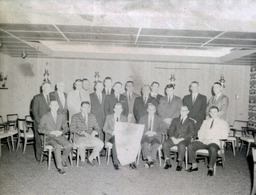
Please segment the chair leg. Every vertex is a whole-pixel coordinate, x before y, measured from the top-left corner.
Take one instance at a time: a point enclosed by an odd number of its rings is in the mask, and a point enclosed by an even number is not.
[[[24,141],[24,145],[23,154],[25,153],[27,143],[27,139],[25,137]]]
[[[76,158],[77,164],[77,168],[79,165],[79,151],[77,147],[77,160]]]
[[[136,163],[138,167],[139,164],[140,156],[141,150],[140,150],[137,156],[137,162]]]
[[[251,143],[249,141],[248,146],[246,156],[248,156]]]
[[[216,164],[215,162],[213,169],[214,177],[216,174]]]
[[[111,150],[110,146],[107,150],[107,165],[109,165],[110,156]]]
[[[20,136],[19,134],[17,144],[16,150],[17,152],[20,145]]]
[[[188,160],[187,147],[185,150],[185,167],[186,171],[188,169],[187,165],[188,167]]]
[[[72,150],[71,153],[69,154],[70,164],[72,168],[73,166],[73,161],[72,154]]]
[[[11,150],[11,149],[9,137],[7,137],[7,143],[9,150],[10,152]]]
[[[100,155],[98,155],[97,157],[98,159],[98,163],[100,167],[101,164],[100,159]]]
[[[162,157],[161,153],[161,149],[159,147],[158,152],[159,164],[161,168],[161,157]]]
[[[39,164],[41,164],[43,160],[43,155],[44,151],[42,151]]]
[[[50,165],[51,161],[52,151],[50,148],[48,151],[48,170],[50,170]]]
[[[235,152],[235,140],[231,142],[233,151],[233,155],[235,156],[236,155]]]

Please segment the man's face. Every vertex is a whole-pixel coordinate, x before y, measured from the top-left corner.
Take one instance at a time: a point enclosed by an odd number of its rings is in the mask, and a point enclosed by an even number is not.
[[[121,114],[123,110],[121,105],[116,105],[114,108],[114,110],[115,114],[120,115],[121,115]]]
[[[105,88],[110,89],[108,88],[112,88],[112,80],[108,79],[106,81],[105,79],[104,85],[105,83]]]
[[[51,89],[51,85],[48,83],[47,83],[43,85],[42,89],[43,93],[48,94],[50,93]]]
[[[120,94],[122,89],[122,85],[118,83],[114,85],[114,88],[115,94]]]
[[[57,89],[62,92],[65,90],[65,84],[61,82],[62,83],[58,83],[57,85]]]
[[[144,86],[142,90],[143,96],[148,96],[150,92],[150,90],[149,86]]]
[[[81,112],[84,114],[88,114],[90,112],[90,108],[91,108],[89,104],[83,104],[83,106],[81,108]]]
[[[159,85],[155,83],[151,86],[152,93],[153,92],[154,93],[158,93],[159,87]]]
[[[104,88],[103,83],[97,83],[97,85],[95,87],[97,92],[102,92],[103,88]]]
[[[218,84],[214,84],[213,89],[214,94],[216,95],[220,93],[222,89],[222,87]]]
[[[198,84],[194,83],[192,83],[190,88],[192,92],[193,93],[197,93],[198,92],[198,88],[199,88]]]
[[[78,91],[81,91],[82,89],[82,82],[79,81],[75,83],[75,86]]]
[[[84,80],[86,81],[83,81],[82,86],[83,84],[83,89],[87,91],[90,89],[90,82],[88,80]]]
[[[182,106],[180,110],[180,113],[182,118],[186,118],[189,112],[188,108],[186,106]]]
[[[153,114],[157,111],[156,110],[155,106],[151,106],[153,105],[149,106],[147,110],[149,115],[155,115]]]
[[[212,119],[213,118],[214,119],[218,117],[218,110],[214,108],[212,109],[210,109],[209,113]]]
[[[133,92],[134,88],[133,84],[131,83],[127,83],[126,86],[126,90],[129,92]]]
[[[51,109],[52,110],[50,111],[57,112],[58,108],[59,110],[59,106],[57,102],[58,101],[51,101],[50,105],[49,106]]]
[[[168,97],[172,97],[174,94],[174,88],[167,88],[166,91],[166,93]]]

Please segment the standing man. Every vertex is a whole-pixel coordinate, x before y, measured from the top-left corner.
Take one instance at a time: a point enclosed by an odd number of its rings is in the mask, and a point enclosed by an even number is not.
[[[112,87],[112,78],[110,77],[105,77],[104,82],[104,86],[103,93],[107,95],[109,95],[114,93],[114,89]]]
[[[65,88],[65,86],[64,82],[58,82],[56,85],[56,89],[55,91],[50,93],[50,100],[56,100],[58,102],[59,108],[58,112],[64,115],[64,117],[65,115],[67,120],[68,120],[68,116],[67,101],[67,93],[64,92]]]
[[[219,82],[215,82],[212,89],[213,89],[214,94],[215,95],[210,98],[207,106],[207,110],[209,110],[210,107],[214,106],[218,107],[219,111],[218,113],[220,118],[224,120],[226,120],[226,116],[229,104],[229,98],[225,95],[222,93],[223,87],[221,83]],[[209,113],[207,113],[208,118],[209,117]]]
[[[175,88],[173,84],[167,84],[165,88],[165,97],[161,98],[160,103],[157,110],[158,112],[158,114],[165,123],[165,129],[167,130],[170,126],[171,123],[173,119],[179,117],[180,111],[182,104],[181,98],[175,95],[174,94]]]
[[[81,159],[81,165],[85,167],[85,149],[88,147],[93,147],[93,150],[91,154],[88,159],[88,163],[93,166],[95,166],[96,165],[94,161],[99,154],[103,147],[104,146],[103,141],[96,137],[95,136],[99,134],[100,130],[100,128],[94,115],[90,114],[91,107],[89,102],[87,101],[81,103],[81,112],[74,114],[71,121],[70,130],[74,135],[74,143],[77,144],[79,152]]]
[[[63,167],[67,167],[67,160],[72,148],[72,144],[66,139],[65,134],[69,131],[67,123],[66,116],[62,115],[61,113],[57,113],[59,106],[57,101],[51,101],[50,106],[51,111],[48,112],[42,116],[39,126],[38,131],[43,134],[47,136],[46,140],[46,144],[49,145],[53,146],[56,165],[59,173],[61,174],[65,174]],[[60,154],[63,149],[63,155]]]
[[[213,176],[213,168],[215,163],[216,163],[218,152],[219,149],[220,151],[220,139],[227,139],[229,131],[229,124],[224,120],[219,118],[219,111],[218,107],[214,106],[213,106],[209,108],[209,113],[211,117],[203,121],[203,123],[199,131],[198,132],[198,137],[199,139],[189,144],[188,148],[189,160],[191,164],[192,162],[192,167],[187,171],[189,172],[198,171],[198,168],[196,160],[196,151],[200,149],[207,149],[209,152],[209,167],[207,175],[209,176]]]
[[[190,86],[191,95],[186,95],[183,99],[183,105],[188,107],[189,111],[188,117],[189,116],[195,123],[195,136],[197,136],[197,133],[201,126],[205,117],[205,113],[207,101],[207,97],[199,93],[199,84],[197,81],[193,81]]]
[[[156,116],[156,108],[154,104],[150,103],[149,102],[147,110],[148,114],[145,115],[140,118],[139,124],[144,124],[144,131],[143,136],[141,142],[142,149],[143,159],[147,159],[147,163],[145,165],[146,168],[150,168],[154,166],[154,161],[155,163],[157,151],[161,143],[161,133],[163,133],[163,127],[162,125],[163,123],[161,119],[157,114]]]
[[[150,96],[151,89],[149,85],[144,85],[141,90],[141,96],[136,98],[134,103],[133,112],[137,123],[139,122],[141,117],[146,114],[147,114],[147,110],[148,106],[149,103],[153,104],[156,108],[158,104],[156,99]]]
[[[90,113],[94,115],[98,123],[101,130],[100,130],[99,134],[99,138],[102,140],[104,140],[104,136],[102,131],[105,120],[104,107],[105,100],[106,94],[102,93],[103,87],[104,87],[102,82],[101,81],[97,81],[99,82],[95,83],[95,87],[94,88],[95,92],[90,94],[91,108],[91,109]]]
[[[106,136],[105,138],[106,142],[110,142],[112,145],[112,157],[113,163],[115,170],[118,170],[119,168],[119,164],[118,162],[116,149],[115,140],[114,129],[116,121],[117,122],[128,122],[128,121],[127,117],[121,114],[123,110],[122,108],[122,104],[117,102],[114,108],[114,113],[109,115],[107,115],[105,125],[104,123],[103,131],[105,132]]]
[[[178,162],[177,166],[176,171],[181,171],[182,169],[182,164],[183,160],[184,160],[186,147],[191,143],[191,140],[194,135],[194,121],[189,118],[188,115],[189,111],[187,107],[188,106],[182,106],[180,110],[180,117],[174,119],[169,129],[168,130],[168,135],[169,139],[164,142],[163,145],[163,149],[164,155],[166,162],[164,169],[172,168],[170,156],[170,151],[171,147],[176,146],[178,147],[178,156],[177,160]]]
[[[105,104],[104,107],[105,115],[113,114],[114,112],[114,110],[113,110],[116,103],[121,103],[123,108],[123,110],[122,114],[127,117],[129,112],[128,102],[126,96],[125,96],[121,94],[122,88],[122,83],[120,82],[116,82],[113,87],[114,91],[114,93],[106,96]]]
[[[38,130],[38,126],[42,117],[45,113],[49,112],[50,110],[49,103],[50,105],[50,99],[49,94],[51,90],[51,84],[46,82],[41,85],[42,93],[38,94],[39,95],[34,96],[33,100],[32,111],[34,118],[34,127],[35,147],[35,152],[36,160],[40,161],[40,157],[42,152],[42,148],[41,137],[39,134]]]
[[[135,122],[135,120],[133,112],[134,103],[136,98],[140,96],[132,91],[134,91],[134,85],[133,81],[127,81],[125,85],[125,88],[126,92],[122,94],[125,95],[128,101],[129,110],[128,119],[129,122]]]
[[[86,78],[85,77],[82,81],[83,90],[82,91],[83,101],[89,101],[90,103],[90,95],[89,97],[90,91],[90,81]]]
[[[163,96],[159,94],[158,93],[160,84],[158,82],[154,81],[153,83],[152,81],[151,88],[151,96],[155,98],[157,101],[159,105],[160,101],[160,100]]]

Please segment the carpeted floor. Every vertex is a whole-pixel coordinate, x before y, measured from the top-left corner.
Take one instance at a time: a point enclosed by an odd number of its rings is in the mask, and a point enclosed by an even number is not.
[[[9,151],[5,145],[2,146],[2,156],[0,159],[0,195],[11,194],[78,194],[110,194],[155,194],[209,194],[250,194],[251,186],[252,162],[252,156],[246,158],[244,149],[234,157],[229,147],[226,152],[226,159],[225,168],[217,167],[217,174],[213,177],[206,176],[207,168],[204,163],[199,163],[199,172],[187,173],[184,169],[180,172],[175,172],[176,164],[174,162],[172,170],[165,170],[157,164],[151,169],[145,169],[141,160],[137,170],[131,170],[127,167],[123,167],[118,171],[114,170],[113,165],[106,166],[105,158],[101,158],[101,166],[93,167],[89,166],[83,167],[70,167],[66,169],[66,175],[61,175],[57,172],[53,160],[51,166],[51,170],[47,171],[47,165],[45,161],[39,165],[34,157],[33,146],[28,146],[25,154],[22,154],[21,147],[17,152]]]

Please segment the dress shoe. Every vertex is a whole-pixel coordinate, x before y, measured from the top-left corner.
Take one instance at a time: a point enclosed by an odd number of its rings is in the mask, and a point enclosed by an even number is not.
[[[143,165],[147,168],[152,168],[154,166],[154,162],[152,161],[150,162],[148,162]]]
[[[67,173],[62,169],[58,169],[58,172],[63,175]]]
[[[135,163],[131,163],[130,166],[131,169],[137,169],[137,167]]]
[[[163,168],[167,170],[168,169],[172,167],[172,165],[167,163],[166,164]]]
[[[207,176],[213,176],[213,170],[208,170]]]
[[[113,165],[115,170],[119,170],[119,165],[117,164],[115,164]]]
[[[94,167],[95,165],[96,167],[96,165],[94,161],[95,160],[91,160],[91,162],[88,158],[87,162],[89,162],[87,163]]]
[[[69,167],[68,166],[66,161],[62,161],[62,166],[65,168]]]
[[[177,166],[176,171],[181,171],[182,170],[182,166]]]
[[[198,171],[198,167],[194,168],[191,167],[191,168],[186,171],[191,172]]]

